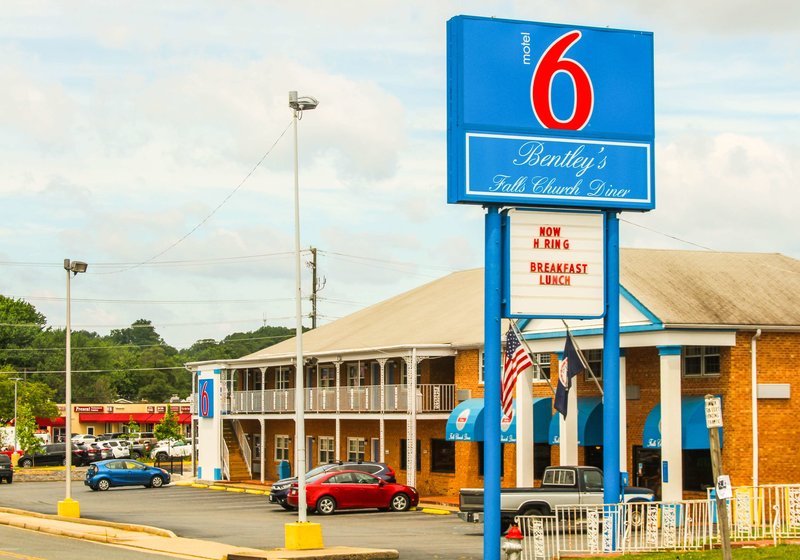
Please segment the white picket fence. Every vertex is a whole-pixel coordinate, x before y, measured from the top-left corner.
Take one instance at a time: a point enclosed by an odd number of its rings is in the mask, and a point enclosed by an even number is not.
[[[515,520],[524,534],[522,560],[551,560],[565,556],[585,554],[601,555],[636,552],[681,551],[709,549],[719,545],[719,534],[716,501],[710,498],[706,500],[691,500],[673,503],[661,502],[572,506],[558,506],[552,516],[518,516]],[[769,486],[734,488],[733,497],[727,501],[732,541],[771,540],[776,544],[781,540],[800,536],[800,485],[775,485]]]

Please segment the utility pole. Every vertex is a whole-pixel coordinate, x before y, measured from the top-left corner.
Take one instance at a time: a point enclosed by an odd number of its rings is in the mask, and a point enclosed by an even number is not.
[[[730,528],[728,518],[728,509],[727,500],[732,497],[731,492],[729,477],[723,474],[722,460],[719,433],[719,429],[723,425],[720,399],[712,395],[705,395],[706,424],[709,431],[709,441],[713,475],[716,482],[715,494],[717,507],[717,513],[723,558],[723,560],[732,560],[732,554],[730,538]]]
[[[309,251],[311,252],[312,258],[311,262],[306,264],[311,268],[312,274],[312,294],[310,298],[312,306],[311,316],[312,324],[311,328],[314,329],[317,327],[317,295],[324,287],[326,283],[325,277],[322,277],[321,281],[318,280],[317,267],[317,248],[310,247]]]

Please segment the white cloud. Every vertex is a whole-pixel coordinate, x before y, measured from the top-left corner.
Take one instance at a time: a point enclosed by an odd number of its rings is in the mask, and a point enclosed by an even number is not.
[[[226,3],[208,0],[185,5],[85,2],[65,7],[59,2],[7,2],[0,26],[0,70],[4,74],[0,119],[0,142],[6,155],[0,189],[5,203],[0,243],[5,261],[54,263],[47,268],[5,267],[3,294],[30,295],[62,292],[64,257],[90,261],[90,272],[74,285],[75,298],[146,300],[142,304],[82,303],[76,311],[75,323],[123,326],[139,318],[151,319],[170,343],[186,347],[195,340],[258,327],[263,320],[293,326],[293,257],[222,261],[228,257],[293,251],[293,148],[291,129],[237,193],[231,194],[289,123],[288,90],[319,98],[319,108],[306,114],[299,127],[302,245],[320,248],[320,273],[328,278],[324,296],[342,301],[321,303],[320,313],[335,317],[382,299],[452,270],[483,265],[483,213],[480,207],[446,205],[446,119],[445,22],[456,13],[654,31],[656,52],[657,210],[622,216],[655,232],[622,223],[623,245],[691,248],[679,239],[723,250],[777,251],[800,257],[792,213],[796,209],[798,97],[798,4],[791,2],[672,2],[664,5],[631,0],[546,2],[311,1],[302,12],[286,2]],[[147,265],[120,274],[101,264],[146,262],[207,219],[198,229],[157,260],[194,260],[192,265]],[[53,323],[63,323],[63,302],[34,302]],[[218,303],[230,299],[259,300],[257,304]],[[206,304],[153,303],[192,299]],[[304,291],[311,282],[304,267]]]

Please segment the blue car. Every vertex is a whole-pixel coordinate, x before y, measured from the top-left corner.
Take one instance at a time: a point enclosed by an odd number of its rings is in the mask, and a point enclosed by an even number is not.
[[[170,483],[171,476],[166,470],[156,467],[152,467],[138,461],[129,459],[110,459],[92,463],[87,471],[84,484],[95,491],[99,490],[104,491],[111,487],[140,485],[158,488]]]

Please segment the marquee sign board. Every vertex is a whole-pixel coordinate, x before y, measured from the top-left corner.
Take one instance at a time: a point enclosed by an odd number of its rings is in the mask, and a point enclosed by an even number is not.
[[[640,210],[654,209],[654,119],[653,38],[651,33],[462,16],[448,20],[448,203],[462,203]]]
[[[605,214],[597,211],[542,211],[524,208],[508,209],[505,233],[506,258],[503,283],[504,289],[504,316],[517,318],[550,317],[577,318],[601,318],[605,311],[605,292],[604,288],[605,268]]]

